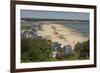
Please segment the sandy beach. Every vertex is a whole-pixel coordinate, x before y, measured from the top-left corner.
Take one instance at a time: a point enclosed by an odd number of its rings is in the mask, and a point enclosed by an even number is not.
[[[72,50],[73,49],[76,43],[86,41],[88,40],[88,37],[84,36],[82,36],[82,33],[80,33],[72,29],[64,27],[63,25],[57,24],[44,24],[41,26],[42,30],[41,31],[37,31],[37,35],[42,36],[44,38],[51,40],[53,42],[57,42],[61,44],[63,45],[61,46],[67,45],[71,45],[72,46]]]

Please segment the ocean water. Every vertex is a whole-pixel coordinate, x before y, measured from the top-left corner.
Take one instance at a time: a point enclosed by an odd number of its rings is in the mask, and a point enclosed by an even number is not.
[[[72,22],[67,22],[63,24],[65,27],[72,29],[80,33],[84,36],[88,36],[89,38],[89,21],[84,21],[86,22],[82,21],[84,22],[81,21],[79,22],[74,22],[76,23]]]

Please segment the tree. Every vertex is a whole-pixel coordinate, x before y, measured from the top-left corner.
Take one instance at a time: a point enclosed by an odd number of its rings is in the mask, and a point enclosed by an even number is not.
[[[89,57],[89,40],[81,43],[77,43],[75,46],[74,50],[75,54],[78,59],[88,59]]]
[[[22,38],[21,41],[21,58],[22,62],[36,62],[43,61],[47,61],[50,59],[50,55],[52,52],[52,48],[51,50],[52,46],[51,41],[43,39],[38,38],[34,39],[26,38]]]

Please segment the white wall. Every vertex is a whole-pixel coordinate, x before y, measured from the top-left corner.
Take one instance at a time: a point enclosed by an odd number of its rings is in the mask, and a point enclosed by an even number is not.
[[[0,73],[10,73],[10,0],[0,0]],[[96,39],[98,40],[97,49],[97,56],[98,54],[97,59],[98,62],[97,63],[97,68],[91,68],[77,69],[59,70],[47,71],[35,72],[33,73],[61,73],[61,72],[64,73],[99,73],[100,71],[100,59],[99,54],[100,56],[99,50],[100,52],[100,47],[99,42],[100,44],[100,38]],[[97,32],[98,30],[97,34],[99,38],[100,36],[100,32],[99,34],[100,30],[100,19],[99,21],[100,17],[100,1],[98,0],[33,0],[35,1],[52,2],[61,3],[65,3],[80,4],[97,5],[97,25],[98,23],[97,28],[98,29]],[[32,73],[34,72],[30,72],[31,73]]]

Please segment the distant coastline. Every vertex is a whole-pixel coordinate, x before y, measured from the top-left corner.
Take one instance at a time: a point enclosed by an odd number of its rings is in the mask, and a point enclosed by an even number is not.
[[[44,18],[46,19],[42,18],[21,18],[21,20],[30,21],[70,21],[79,22],[83,21],[81,22],[88,22],[90,20],[78,20],[72,19],[74,20],[70,19],[54,19]]]

